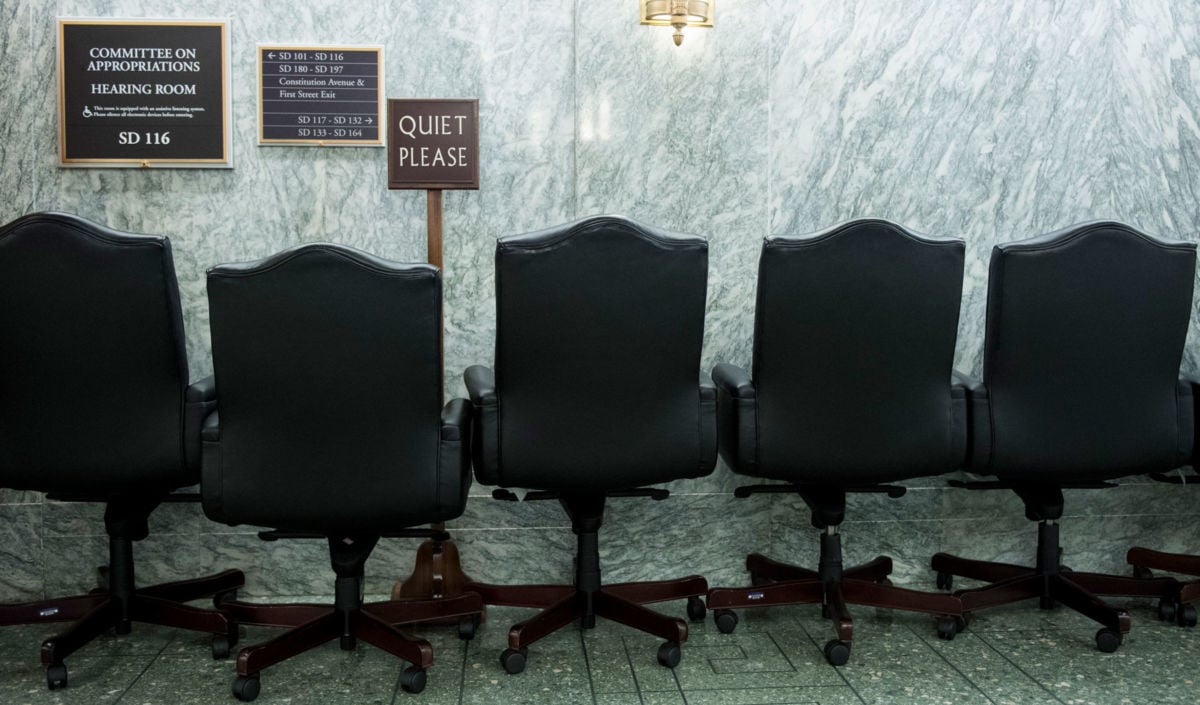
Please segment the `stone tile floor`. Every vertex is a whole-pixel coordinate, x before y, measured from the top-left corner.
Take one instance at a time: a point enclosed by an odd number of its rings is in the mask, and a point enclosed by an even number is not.
[[[1065,609],[1041,612],[1033,601],[980,613],[968,629],[951,642],[939,641],[931,617],[854,607],[857,634],[849,663],[837,669],[826,664],[820,648],[833,634],[814,606],[745,611],[734,634],[720,634],[710,619],[694,625],[680,664],[673,672],[656,665],[657,639],[602,620],[594,631],[563,630],[532,646],[526,671],[511,677],[498,665],[508,626],[532,611],[493,607],[473,642],[460,641],[453,628],[423,628],[418,632],[434,644],[436,660],[423,693],[414,696],[399,689],[400,661],[368,645],[343,653],[335,642],[263,672],[259,703],[298,705],[384,704],[473,705],[535,703],[597,705],[868,705],[889,703],[1119,705],[1200,703],[1200,631],[1157,622],[1153,601],[1127,601],[1135,626],[1117,653],[1104,655],[1094,649],[1095,624]],[[102,638],[68,659],[70,688],[48,692],[37,649],[44,626],[0,628],[0,705],[80,704],[177,705],[238,702],[230,694],[234,660],[213,661],[206,636],[136,624],[132,636]],[[269,637],[275,630],[248,627],[242,645]],[[684,602],[660,606],[683,617]]]

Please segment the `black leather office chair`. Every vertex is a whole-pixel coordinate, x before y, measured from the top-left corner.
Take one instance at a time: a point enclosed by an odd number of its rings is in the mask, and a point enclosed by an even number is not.
[[[970,388],[972,423],[970,466],[974,471],[997,476],[997,482],[968,483],[968,487],[1013,489],[1024,501],[1026,518],[1039,523],[1036,567],[968,560],[939,553],[932,558],[940,588],[951,588],[954,574],[992,583],[988,586],[958,592],[967,612],[1034,597],[1045,610],[1059,602],[1101,623],[1095,642],[1102,652],[1116,651],[1129,627],[1128,614],[1105,603],[1096,595],[1145,595],[1173,601],[1179,585],[1170,579],[1147,580],[1072,571],[1062,566],[1058,522],[1063,513],[1063,488],[1103,487],[1112,478],[1175,468],[1188,462],[1192,447],[1193,402],[1190,386],[1178,377],[1191,308],[1196,245],[1154,238],[1117,222],[1095,222],[1067,228],[1038,238],[996,246],[990,266],[982,383]]]
[[[689,617],[703,619],[706,582],[701,576],[653,582],[601,585],[597,536],[608,496],[665,495],[666,490],[639,491],[647,485],[710,474],[716,461],[715,388],[699,372],[706,292],[707,244],[702,238],[677,235],[618,217],[600,216],[526,235],[500,238],[496,251],[497,327],[495,369],[473,366],[464,373],[477,421],[473,460],[479,483],[536,490],[525,499],[556,498],[563,506],[579,539],[574,585],[497,586],[471,582],[466,589],[478,592],[486,603],[541,608],[541,613],[512,627],[500,662],[509,674],[523,671],[529,645],[578,618],[582,628],[592,628],[598,615],[664,638],[657,657],[662,665],[674,668],[687,635],[687,623],[645,608],[643,604],[687,597]]]
[[[110,550],[104,588],[86,595],[0,606],[0,625],[74,621],[65,631],[44,641],[41,652],[51,690],[67,686],[65,658],[110,628],[127,635],[134,621],[212,632],[214,657],[223,658],[236,640],[236,629],[221,613],[182,604],[237,589],[244,582],[240,571],[228,571],[212,577],[136,588],[132,544],[148,536],[148,515],[176,489],[195,484],[199,478],[199,427],[205,409],[212,405],[212,384],[201,383],[189,389],[181,312],[170,244],[166,238],[121,233],[70,215],[45,213],[25,216],[0,229],[0,486],[48,493],[51,499],[103,502]]]
[[[202,492],[206,514],[220,522],[272,527],[263,538],[326,538],[336,579],[334,605],[267,605],[228,601],[221,605],[241,623],[293,627],[273,640],[240,651],[233,694],[243,701],[258,696],[261,670],[338,637],[343,650],[354,649],[358,637],[413,664],[401,673],[401,686],[412,693],[422,691],[433,657],[427,641],[408,638],[392,624],[461,618],[467,628],[459,634],[469,639],[482,611],[481,601],[471,593],[448,599],[362,603],[364,564],[381,536],[435,536],[437,532],[408,528],[451,519],[462,514],[469,485],[470,412],[466,401],[458,398],[441,407],[441,278],[436,268],[426,265],[398,265],[346,247],[322,244],[296,247],[257,262],[216,266],[208,274],[214,365],[221,396],[218,408],[204,423]]]
[[[731,608],[792,604],[822,604],[825,616],[834,618],[837,638],[825,644],[826,659],[835,666],[848,661],[854,626],[846,604],[908,609],[940,615],[939,634],[948,640],[956,634],[962,606],[956,597],[892,587],[886,580],[892,569],[891,558],[879,557],[864,565],[843,569],[839,527],[844,518],[847,491],[881,491],[900,497],[905,488],[881,484],[956,470],[965,460],[967,424],[965,390],[951,381],[962,285],[964,242],[928,239],[887,221],[858,219],[805,238],[772,237],[764,241],[760,260],[752,371],[723,363],[714,368],[719,400],[721,455],[736,473],[789,483],[741,487],[738,496],[761,492],[797,492],[809,507],[813,526],[822,531],[819,567],[816,571],[776,562],[755,552],[745,559],[755,587],[711,589],[707,601],[720,632],[731,633],[739,620]]]

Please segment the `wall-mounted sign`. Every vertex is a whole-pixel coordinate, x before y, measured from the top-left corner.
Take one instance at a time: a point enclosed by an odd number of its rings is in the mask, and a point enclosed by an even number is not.
[[[479,189],[478,99],[388,99],[388,189]]]
[[[259,44],[258,48],[259,78],[259,144],[294,144],[360,146],[383,146],[381,118],[383,113],[382,47],[363,47],[272,45]]]
[[[228,70],[229,60],[228,22],[223,20],[136,20],[58,19],[60,164],[64,166],[126,166],[231,167]]]

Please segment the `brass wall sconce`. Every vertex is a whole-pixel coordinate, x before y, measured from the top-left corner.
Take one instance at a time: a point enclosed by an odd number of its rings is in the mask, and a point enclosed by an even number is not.
[[[683,37],[683,28],[687,26],[695,26],[712,27],[715,0],[641,0],[641,24],[675,27],[672,38],[676,46],[682,45]]]

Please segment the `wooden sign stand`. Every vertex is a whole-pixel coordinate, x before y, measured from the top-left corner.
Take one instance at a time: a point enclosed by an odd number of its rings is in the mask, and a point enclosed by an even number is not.
[[[412,598],[425,599],[451,597],[460,594],[469,579],[462,570],[457,547],[452,540],[438,541],[430,539],[422,543],[418,549],[411,575],[406,579],[396,582],[391,593],[392,599]],[[443,220],[442,189],[428,189],[427,194],[427,260],[441,271],[443,267],[442,246]],[[445,530],[444,522],[431,526],[436,530]],[[444,350],[440,356],[444,360]]]
[[[388,99],[388,189],[425,189],[427,193],[427,258],[430,263],[443,270],[443,206],[442,193],[444,189],[479,189],[478,99]],[[439,598],[459,595],[469,580],[460,566],[458,550],[453,541],[427,540],[418,548],[413,573],[405,580],[397,581],[392,591],[392,598]],[[444,335],[439,346],[444,369]],[[444,523],[433,524],[434,530],[445,531]]]

